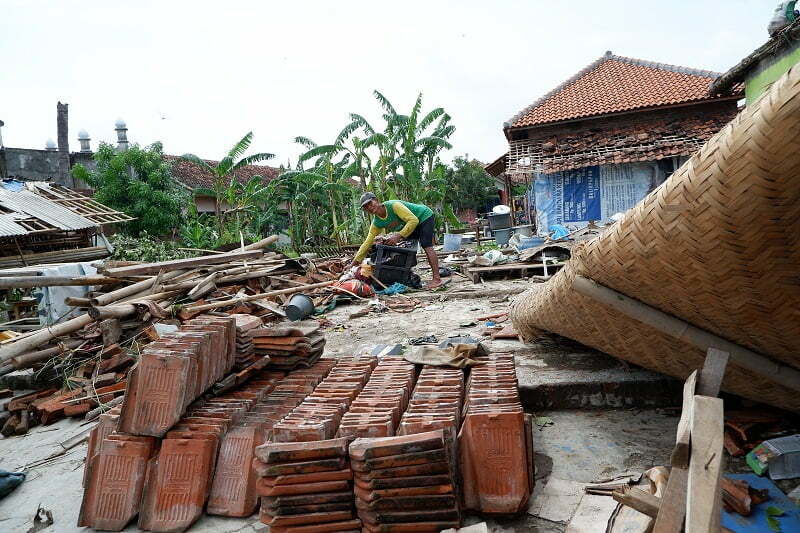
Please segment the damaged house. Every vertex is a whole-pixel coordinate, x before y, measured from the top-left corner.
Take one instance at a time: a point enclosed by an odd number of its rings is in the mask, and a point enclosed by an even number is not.
[[[528,200],[540,235],[547,235],[553,225],[562,224],[571,229],[584,226],[591,221],[603,221],[630,208],[661,183],[693,153],[735,116],[741,92],[735,90],[723,95],[710,95],[709,86],[720,74],[713,72],[619,56],[607,53],[504,123],[504,132],[509,144],[505,174],[514,182],[531,184]]]

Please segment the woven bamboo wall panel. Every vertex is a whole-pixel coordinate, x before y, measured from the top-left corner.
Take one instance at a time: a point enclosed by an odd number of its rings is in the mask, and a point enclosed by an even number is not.
[[[768,357],[800,369],[800,66],[795,67],[773,84],[771,90],[735,118],[657,189],[647,196],[609,230],[575,250],[569,264],[545,285],[529,290],[515,300],[511,317],[522,335],[532,335],[535,328],[550,330],[634,363],[682,378],[702,364],[704,353],[575,292],[571,287],[576,273]],[[730,364],[723,388],[739,395],[785,407],[800,409],[800,396]]]

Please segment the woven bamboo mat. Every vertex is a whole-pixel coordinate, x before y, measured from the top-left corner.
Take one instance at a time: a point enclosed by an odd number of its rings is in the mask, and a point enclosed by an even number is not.
[[[624,218],[604,233],[574,250],[571,262],[546,284],[516,297],[510,318],[522,336],[533,336],[536,328],[552,331],[631,362],[684,379],[693,369],[701,367],[705,352],[662,333],[571,289],[575,275],[583,276],[772,359],[800,369],[800,64],[779,79],[763,97],[743,111],[666,181],[625,214]],[[722,389],[750,398],[795,410],[800,409],[800,395],[730,363]]]

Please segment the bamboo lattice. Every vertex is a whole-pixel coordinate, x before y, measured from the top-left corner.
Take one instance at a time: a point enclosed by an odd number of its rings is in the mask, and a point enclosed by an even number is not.
[[[572,281],[579,274],[771,359],[800,369],[800,66],[796,66],[772,85],[771,89],[713,137],[674,174],[627,213],[624,218],[599,236],[574,250],[570,263],[546,284],[529,289],[514,301],[511,317],[522,336],[532,338],[537,328],[552,331],[626,360],[683,379],[703,364],[704,351],[664,334],[573,290]],[[799,411],[800,394],[730,363],[722,389],[752,399]]]

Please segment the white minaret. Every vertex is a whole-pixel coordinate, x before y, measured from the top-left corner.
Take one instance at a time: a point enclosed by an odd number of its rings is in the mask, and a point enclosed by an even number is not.
[[[128,149],[129,145],[127,137],[127,128],[126,124],[123,119],[119,118],[115,124],[115,130],[117,134],[118,143],[117,148],[118,151],[124,151]]]
[[[80,151],[86,153],[91,152],[90,141],[90,137],[88,133],[85,129],[81,129],[78,134],[78,140],[80,144]]]
[[[55,142],[52,138],[48,138],[45,145],[45,150],[50,151],[57,151],[57,146]]]

